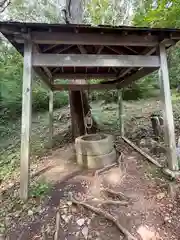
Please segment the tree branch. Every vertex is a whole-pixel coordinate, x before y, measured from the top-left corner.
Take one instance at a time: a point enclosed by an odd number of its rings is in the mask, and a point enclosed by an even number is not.
[[[4,12],[7,7],[8,7],[11,2],[10,0],[0,0],[0,13]]]

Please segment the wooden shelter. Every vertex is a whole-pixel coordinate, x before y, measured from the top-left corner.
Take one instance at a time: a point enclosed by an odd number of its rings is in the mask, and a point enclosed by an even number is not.
[[[168,165],[170,170],[175,171],[179,171],[176,153],[176,148],[172,107],[170,89],[167,60],[166,49],[175,44],[180,38],[180,30],[174,29],[157,29],[145,28],[125,27],[99,26],[95,27],[87,25],[61,24],[27,23],[11,22],[0,22],[0,31],[24,57],[22,104],[22,123],[21,146],[21,197],[26,200],[28,196],[30,143],[31,127],[31,112],[32,72],[33,69],[49,88],[49,118],[50,140],[52,139],[53,125],[53,91],[71,90],[120,89],[160,68],[160,77],[162,100],[164,112],[165,126],[165,137],[169,155],[168,158]],[[60,84],[55,81],[58,79],[86,79],[88,84]],[[88,79],[102,79],[100,83],[92,84],[88,83]]]

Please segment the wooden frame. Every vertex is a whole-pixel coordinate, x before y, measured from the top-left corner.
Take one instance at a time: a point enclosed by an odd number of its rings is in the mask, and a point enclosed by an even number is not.
[[[22,101],[22,113],[21,134],[21,156],[20,177],[20,195],[21,199],[26,200],[27,200],[28,196],[29,183],[30,153],[30,142],[31,130],[32,112],[32,60],[32,43],[29,39],[25,42],[24,51],[24,61],[23,76],[23,80]]]
[[[161,99],[163,104],[164,120],[164,124],[165,142],[168,152],[168,165],[169,169],[175,171],[179,170],[178,162],[176,152],[175,132],[174,127],[173,111],[172,108],[171,95],[169,79],[169,75],[168,68],[166,50],[165,46],[162,42],[159,47],[160,57],[160,63],[161,65],[159,73],[160,82],[161,90]]]
[[[120,132],[120,134],[123,138],[124,134],[124,116],[123,105],[123,101],[122,90],[118,89],[117,91],[118,95],[118,125]]]
[[[89,74],[85,73],[60,73],[58,74],[57,74],[53,76],[53,80],[60,79],[60,78],[63,79],[75,79],[73,78],[80,79],[116,79],[116,74],[112,73],[106,73],[108,74],[100,73],[91,73],[93,74],[87,73]]]
[[[49,90],[49,147],[52,148],[53,144],[53,104],[54,94],[52,90]]]
[[[168,71],[166,51],[166,46],[170,44],[169,40],[160,44],[158,36],[145,34],[146,37],[130,34],[131,35],[119,34],[97,33],[85,33],[67,32],[63,34],[55,32],[31,32],[31,40],[28,35],[14,35],[14,39],[18,42],[24,43],[24,59],[23,80],[22,103],[22,117],[21,140],[20,197],[25,200],[28,198],[30,158],[31,115],[32,103],[32,67],[42,78],[44,83],[48,86],[49,92],[49,144],[52,148],[53,126],[53,91],[66,91],[117,89],[118,89],[119,117],[119,125],[121,136],[124,136],[123,112],[122,97],[122,88],[154,71],[160,67],[160,72],[161,94],[164,108],[165,130],[165,139],[168,150],[168,166],[170,170],[175,171],[179,170],[176,152],[176,144],[175,140],[173,116],[170,91]],[[59,78],[72,79],[76,78],[81,79],[88,79],[92,78],[99,79],[109,79],[109,81],[96,84],[54,84],[52,81]],[[108,55],[100,53],[104,47],[111,48],[114,46],[123,46],[129,49],[133,52],[141,55],[122,55],[117,52],[118,55]],[[56,44],[60,44],[71,45],[62,49],[56,54],[41,53],[42,48],[38,48],[37,44],[48,44],[49,46],[45,46],[45,51],[49,50],[54,48]],[[70,48],[77,44],[81,54],[61,54],[65,49]],[[88,73],[88,68],[101,68],[104,73],[104,68],[113,68],[114,72],[110,71],[106,74],[96,70],[92,74]],[[89,54],[84,45],[90,45],[99,47],[97,54]],[[151,50],[147,48],[141,52],[141,47],[138,53],[130,47],[133,46],[141,46],[153,47]],[[154,56],[156,48],[159,44],[160,55]],[[63,67],[73,67],[67,74],[64,70]],[[58,68],[62,68],[62,73],[58,73]],[[85,67],[82,72],[81,67]],[[125,69],[115,69],[121,67]],[[76,70],[80,71],[77,74]]]
[[[159,67],[160,65],[159,57],[158,56],[154,56],[126,55],[96,55],[90,54],[92,55],[84,54],[33,54],[33,66],[38,67],[36,66],[43,67],[47,66],[50,67],[60,67],[58,66],[66,67],[64,66],[71,67],[75,67],[73,66],[80,67],[133,67]]]
[[[145,68],[141,69],[131,76],[130,76],[127,78],[120,81],[119,80],[111,81],[106,82],[97,84],[56,84],[52,86],[53,91],[62,91],[69,90],[67,91],[88,90],[97,90],[114,89],[118,89],[122,88],[127,85],[127,83],[129,84],[136,80],[140,79],[145,76],[155,71],[157,68]]]

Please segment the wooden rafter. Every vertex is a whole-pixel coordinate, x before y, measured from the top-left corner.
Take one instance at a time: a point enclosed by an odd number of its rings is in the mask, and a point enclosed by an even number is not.
[[[105,46],[100,46],[99,49],[98,49],[96,54],[100,54],[102,51],[104,47]],[[99,67],[97,67],[97,74],[99,71]]]
[[[52,79],[52,75],[50,70],[45,66],[42,67],[45,73],[49,79]],[[42,53],[38,45],[36,44],[34,44],[33,47],[33,52],[37,53],[39,53],[37,54]]]
[[[147,48],[144,50],[143,50],[141,54],[144,55],[148,56],[152,54],[156,51],[156,47],[154,48],[150,48],[152,49]],[[128,68],[126,69],[125,69],[121,71],[120,72],[117,77],[118,78],[122,78],[123,77],[128,73],[134,69],[132,68]]]

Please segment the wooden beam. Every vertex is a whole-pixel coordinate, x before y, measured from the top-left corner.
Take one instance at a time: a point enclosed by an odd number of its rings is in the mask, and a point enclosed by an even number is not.
[[[139,79],[151,73],[157,69],[155,68],[150,68],[146,69],[142,69],[140,70],[136,73],[120,82],[116,80],[112,82],[112,81],[100,83],[98,84],[57,84],[53,85],[53,90],[56,91],[63,91],[67,90],[69,91],[88,90],[98,90],[113,89],[117,89],[122,88],[126,86],[134,81]]]
[[[87,52],[84,46],[80,45],[78,45],[78,48],[81,54],[87,54]]]
[[[44,48],[42,52],[44,53],[48,51],[49,50],[51,50],[57,46],[56,44],[52,45],[48,45],[48,47]]]
[[[99,49],[98,49],[96,54],[100,54],[101,52],[104,48],[104,46],[100,46]],[[97,72],[99,72],[99,67],[97,67]]]
[[[58,73],[60,74],[55,74],[53,77],[54,81],[56,79],[116,79],[116,73],[106,73],[108,74],[102,73],[103,74],[99,73],[87,73],[89,74],[85,73]]]
[[[156,36],[149,36],[146,34],[143,36],[139,36],[134,34],[124,35],[117,34],[101,33],[77,33],[73,32],[69,33],[62,32],[53,32],[53,34],[50,32],[31,32],[32,40],[34,43],[41,44],[63,44],[84,45],[99,45],[120,46],[157,46],[159,42],[158,37]],[[17,37],[16,35],[15,40],[21,43],[25,40],[19,36]]]
[[[163,168],[159,162],[158,162],[150,156],[137,146],[128,139],[126,137],[122,137],[122,139],[134,149],[138,152],[149,161],[157,166],[157,167],[162,168]]]
[[[156,51],[156,47],[154,48],[149,49],[148,47],[148,49],[146,48],[143,52],[142,50],[141,55],[144,55],[149,56],[155,52]],[[127,68],[129,69],[124,69],[124,70],[120,72],[117,78],[121,78],[126,75],[126,74],[132,70],[134,69],[132,68]]]
[[[130,84],[134,81],[138,80],[151,73],[158,69],[156,68],[150,68],[146,69],[141,69],[131,76],[121,81],[117,80],[105,82],[97,84],[81,84],[83,85],[77,84],[56,84],[52,86],[52,89],[55,91],[63,91],[67,90],[69,91],[74,90],[72,91],[85,90],[98,90],[111,89],[115,89],[122,88]]]
[[[56,54],[33,54],[33,66],[38,66],[45,67],[43,66],[56,67],[66,66],[69,67],[159,67],[160,65],[159,57],[157,56],[146,56],[124,55],[97,55],[91,54],[93,55],[83,54],[60,54],[62,55]]]
[[[44,71],[48,78],[52,79],[52,75],[50,70],[45,66],[46,67],[42,67]],[[38,54],[41,53],[40,49],[38,45],[33,45],[33,52],[38,53]]]
[[[160,76],[161,96],[163,104],[164,112],[164,121],[165,141],[166,146],[167,144],[168,154],[168,165],[169,169],[175,171],[179,170],[177,157],[176,154],[176,149],[175,134],[174,127],[173,112],[172,107],[171,96],[169,78],[166,49],[164,44],[162,42],[159,47],[160,51],[160,63],[161,61]]]
[[[136,72],[130,76],[125,78],[122,80],[121,81],[118,79],[111,81],[104,82],[104,84],[108,84],[112,83],[119,84],[117,85],[121,88],[126,86],[130,84],[134,81],[138,80],[153,72],[159,68],[142,68],[140,69]]]
[[[24,45],[24,61],[23,76],[23,80],[22,101],[22,113],[21,134],[21,156],[20,177],[20,195],[21,199],[26,200],[28,199],[29,179],[30,157],[30,141],[31,129],[32,100],[32,43],[28,40],[27,39]]]
[[[131,51],[131,52],[135,52],[133,53],[138,54],[138,52],[131,48],[127,46],[125,46],[123,47]]]
[[[111,89],[115,89],[117,88],[117,84],[112,84],[108,83],[110,84],[57,84],[53,85],[53,90],[56,91],[63,91],[67,90],[70,91],[74,91],[91,90],[100,90]]]
[[[52,90],[50,90],[49,93],[49,145],[51,149],[53,145],[53,95],[54,95]]]
[[[117,91],[118,95],[118,122],[120,133],[120,134],[123,138],[124,134],[124,118],[123,107],[123,103],[122,90],[118,89]]]
[[[120,50],[120,51],[116,49],[111,46],[104,46],[107,48],[116,53],[120,55],[123,54],[124,54],[123,51]]]
[[[42,69],[37,67],[33,67],[34,70],[37,75],[42,79],[44,84],[45,84],[48,89],[52,89],[52,85],[50,81],[49,82],[49,78],[47,78],[47,76]]]

